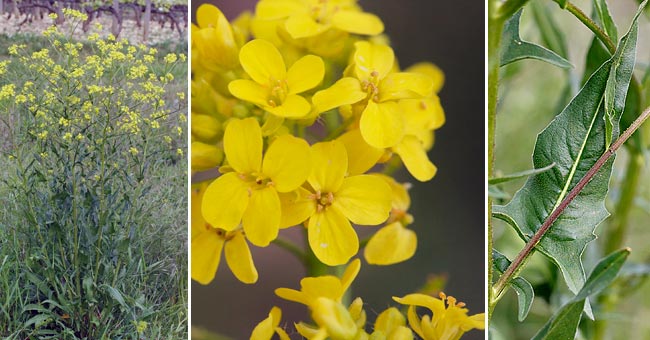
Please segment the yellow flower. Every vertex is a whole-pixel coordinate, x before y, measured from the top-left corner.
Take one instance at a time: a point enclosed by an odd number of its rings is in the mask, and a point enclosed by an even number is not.
[[[430,77],[419,73],[407,72],[393,72],[394,62],[394,52],[389,46],[372,44],[365,41],[355,43],[354,63],[349,69],[352,76],[342,78],[329,88],[318,92],[311,98],[317,112],[324,112],[340,106],[358,103],[361,112],[359,126],[362,135],[368,144],[377,148],[388,148],[397,145],[403,137],[405,128],[404,114],[399,108],[397,100],[411,98],[420,98],[429,96],[432,92],[433,83]]]
[[[440,299],[428,295],[420,294],[410,294],[403,297],[404,298],[392,297],[395,301],[401,304],[409,306],[408,313],[409,326],[422,338],[426,340],[458,340],[466,332],[472,329],[485,329],[484,313],[467,316],[468,309],[464,308],[465,304],[457,301],[454,297],[440,293]],[[430,310],[433,314],[432,316],[426,315],[420,318],[417,314],[416,309],[419,306],[424,307]]]
[[[240,62],[243,68],[253,80],[240,79],[230,82],[228,88],[232,95],[240,99],[253,103],[261,108],[278,116],[296,118],[305,117],[311,110],[311,105],[307,100],[298,94],[316,87],[323,79],[325,71],[322,59],[314,55],[307,55],[299,59],[287,70],[282,56],[275,46],[266,40],[256,39],[243,46],[239,55]]]
[[[315,36],[332,28],[356,34],[369,35],[375,35],[383,32],[384,26],[381,20],[375,15],[362,12],[354,0],[263,0],[258,3],[256,10],[256,15],[259,19],[268,20],[286,19],[283,26],[293,39]]]
[[[196,47],[198,58],[202,66],[214,70],[218,70],[219,68],[232,69],[238,65],[237,57],[238,49],[231,25],[220,10],[216,6],[208,4],[203,4],[197,9],[196,18],[198,26],[192,25],[191,35],[193,45]]]
[[[257,246],[266,246],[277,237],[280,225],[281,207],[278,193],[286,193],[294,190],[303,184],[311,169],[311,158],[307,141],[288,135],[277,137],[271,144],[263,157],[263,142],[261,129],[254,117],[242,120],[234,119],[229,122],[224,133],[224,150],[228,164],[235,170],[219,177],[208,186],[202,204],[202,214],[206,221],[216,227],[232,232],[241,223],[248,239]]]
[[[308,219],[308,238],[311,249],[319,260],[329,266],[344,264],[357,253],[359,244],[357,235],[350,222],[360,225],[376,225],[385,221],[389,216],[391,200],[391,189],[382,179],[371,175],[358,175],[346,177],[347,169],[347,155],[344,145],[338,141],[318,143],[312,146],[312,156],[313,162],[312,171],[308,179],[309,189],[302,188],[294,194],[282,195],[283,211],[291,211],[281,223],[283,227],[295,225]]]
[[[329,275],[316,277],[307,277],[300,281],[301,291],[285,288],[279,288],[274,292],[283,299],[300,303],[308,306],[311,311],[312,319],[316,322],[317,327],[310,326],[302,322],[295,325],[301,335],[309,339],[324,339],[328,337],[332,339],[354,339],[356,335],[363,331],[363,327],[366,318],[365,313],[362,309],[363,304],[361,299],[356,299],[347,310],[340,301],[360,270],[360,261],[356,258],[347,267],[341,278]]]
[[[288,340],[290,339],[288,335],[282,328],[278,327],[281,319],[282,314],[280,308],[276,307],[273,307],[270,312],[268,317],[264,320],[259,323],[254,329],[250,337],[250,340],[271,340],[274,334],[277,333],[280,339],[281,340]]]
[[[417,246],[417,236],[415,232],[405,227],[413,221],[413,217],[407,213],[410,205],[410,198],[407,191],[408,186],[396,182],[393,178],[383,175],[375,174],[387,182],[391,188],[393,197],[391,215],[386,226],[382,228],[373,235],[364,249],[364,256],[369,264],[384,265],[388,265],[398,263],[406,260],[412,257],[415,253]]]
[[[391,307],[380,313],[375,322],[372,335],[371,334],[372,339],[381,340],[387,339],[396,340],[413,340],[413,333],[406,325],[405,317],[395,307]]]
[[[225,247],[226,260],[228,265],[235,276],[244,283],[255,283],[259,277],[253,262],[251,254],[244,235],[241,229],[229,231],[213,227],[204,220],[201,213],[201,207],[205,191],[203,187],[192,191],[191,212],[191,225],[192,229],[191,240],[191,278],[202,284],[208,284],[214,279],[221,257],[222,251]]]

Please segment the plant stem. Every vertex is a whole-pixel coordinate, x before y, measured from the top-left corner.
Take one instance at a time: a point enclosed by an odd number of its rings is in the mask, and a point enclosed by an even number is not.
[[[498,93],[500,54],[499,48],[505,19],[497,17],[499,1],[495,0],[491,0],[488,4],[488,105],[488,130],[487,134],[488,160],[487,176],[491,179],[494,175],[494,157],[497,103]],[[492,302],[492,278],[493,274],[492,265],[493,235],[493,229],[491,216],[492,210],[492,200],[488,195],[487,202],[487,259],[488,281],[488,300],[490,303],[488,310],[488,320],[490,319],[494,305]]]
[[[633,205],[633,201],[637,192],[639,179],[644,162],[643,154],[628,147],[630,151],[630,157],[628,161],[625,176],[621,185],[622,188],[619,200],[615,208],[612,221],[609,226],[607,236],[604,237],[605,241],[604,253],[608,254],[615,250],[621,248],[627,230],[628,220],[630,209]]]
[[[278,237],[274,240],[272,242],[276,245],[286,250],[292,254],[299,260],[304,263],[306,263],[306,257],[305,252],[297,246],[291,242],[287,240]]]
[[[605,151],[583,177],[561,202],[557,208],[549,215],[541,226],[537,231],[530,239],[511,264],[499,279],[497,283],[494,285],[492,294],[498,298],[503,292],[506,286],[521,268],[522,265],[531,254],[542,238],[565,209],[590,181],[608,160],[623,144],[642,124],[650,115],[650,107],[647,107],[641,114],[619,138],[611,144],[610,148]]]
[[[604,44],[611,54],[614,54],[616,50],[616,45],[610,38],[605,31],[601,28],[588,16],[581,10],[572,3],[567,1],[565,9],[575,16],[579,20],[589,29],[593,32],[600,41]],[[557,3],[560,4],[559,0],[553,0]]]

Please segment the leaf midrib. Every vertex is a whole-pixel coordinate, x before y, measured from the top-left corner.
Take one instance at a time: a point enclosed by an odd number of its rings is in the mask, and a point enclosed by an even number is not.
[[[582,158],[587,142],[592,131],[600,109],[602,104],[603,104],[604,96],[601,96],[599,103],[593,116],[591,122],[581,146],[578,154],[573,164],[570,172],[568,176],[564,187],[557,199],[555,204],[553,208],[549,213],[550,214],[555,211],[562,201],[568,192],[579,163]]]

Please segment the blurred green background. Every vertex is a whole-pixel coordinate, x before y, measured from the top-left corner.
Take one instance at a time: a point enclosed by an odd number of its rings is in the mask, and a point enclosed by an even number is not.
[[[445,274],[449,276],[445,292],[467,303],[471,314],[483,312],[485,301],[485,279],[484,138],[484,3],[478,0],[466,1],[421,1],[361,0],[360,4],[365,10],[376,14],[382,18],[396,54],[403,68],[422,60],[436,63],[445,72],[446,82],[440,96],[447,118],[446,124],[436,132],[436,144],[428,156],[438,166],[438,175],[428,183],[419,183],[403,172],[399,180],[413,182],[411,212],[416,220],[412,226],[419,236],[417,254],[405,263],[384,267],[362,265],[360,274],[355,282],[352,295],[363,297],[370,321],[390,305],[395,305],[390,296],[400,296],[419,289],[430,274]],[[276,287],[299,288],[299,280],[305,275],[301,265],[285,251],[273,246],[263,249],[253,247],[253,255],[260,279],[256,285],[247,286],[237,281],[222,262],[216,280],[208,286],[202,286],[192,281],[192,324],[238,339],[247,338],[255,324],[264,319],[273,305],[283,308],[283,324],[291,325],[294,320],[307,320],[306,309],[294,303],[285,302],[272,293]],[[212,1],[231,19],[243,10],[254,8],[255,1],[223,1]],[[483,331],[471,331],[463,339],[484,339]],[[192,1],[192,13],[205,1]]]
[[[531,6],[546,8],[560,31],[565,34],[568,48],[568,60],[575,66],[568,73],[552,65],[532,60],[519,61],[502,68],[502,79],[500,83],[496,134],[495,167],[497,174],[508,174],[532,168],[531,157],[537,135],[563,108],[562,94],[565,84],[572,83],[572,94],[577,93],[584,70],[585,56],[594,35],[569,13],[560,9],[554,2],[545,0],[532,0],[522,14],[520,30],[522,39],[544,45],[534,19]],[[537,297],[525,322],[517,322],[517,306],[516,295],[511,290],[498,304],[491,322],[497,329],[494,339],[530,339],[564,300],[568,296],[554,295],[549,302],[540,297],[549,287],[548,282],[561,286],[564,291],[569,291],[546,257],[535,253],[522,274],[536,287]],[[650,333],[650,284],[644,280],[638,290],[622,289],[626,293],[613,313],[600,314],[596,311],[596,319],[603,319],[608,321],[608,339],[650,339]],[[638,188],[638,196],[630,213],[630,230],[624,244],[633,250],[628,262],[650,263],[649,237],[650,233],[650,158],[646,149],[645,156],[646,165],[642,171]],[[524,244],[509,226],[495,218],[495,248],[512,259]],[[650,62],[650,24],[647,13],[639,21],[639,32],[636,75],[641,79]],[[607,1],[621,36],[626,32],[639,3],[633,0]],[[611,213],[620,194],[619,186],[629,157],[625,148],[618,152],[610,185],[607,207]],[[595,264],[598,248],[602,243],[602,237],[588,245],[583,258],[586,273],[590,272]],[[502,189],[511,196],[524,184],[525,178],[502,185]],[[587,13],[591,13],[592,1],[578,0],[572,2]],[[611,218],[597,226],[596,234],[601,236]],[[649,131],[647,121],[645,131]],[[496,203],[506,203],[506,199]]]

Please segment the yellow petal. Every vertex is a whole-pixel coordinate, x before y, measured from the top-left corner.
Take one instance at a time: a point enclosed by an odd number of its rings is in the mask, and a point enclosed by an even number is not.
[[[384,334],[388,334],[399,327],[405,325],[406,321],[404,317],[396,307],[392,307],[387,309],[380,313],[376,320],[374,325],[374,329],[382,331]]]
[[[411,202],[408,192],[409,183],[399,183],[393,178],[389,176],[381,174],[374,174],[372,175],[382,178],[390,186],[392,194],[392,208],[398,210],[402,211],[406,211],[409,209]]]
[[[279,297],[286,300],[300,303],[305,305],[309,305],[309,301],[304,293],[301,292],[293,289],[285,288],[278,288],[273,292]]]
[[[277,327],[276,326],[275,330],[280,340],[291,340],[288,334],[283,328]]]
[[[243,120],[235,119],[230,120],[225,130],[224,137],[224,149],[229,165],[240,174],[248,174],[260,171],[262,160],[262,136],[260,127],[257,121],[253,118],[247,118]]]
[[[363,80],[370,79],[373,72],[377,72],[376,78],[381,79],[389,73],[393,67],[394,59],[394,52],[389,46],[372,44],[366,41],[356,42],[355,45],[356,50],[354,55],[355,69],[355,73],[358,79]]]
[[[323,60],[319,57],[314,55],[306,55],[295,62],[287,71],[287,81],[290,94],[297,94],[314,88],[322,82],[325,72]]]
[[[378,104],[373,101],[369,101],[366,108],[361,115],[360,124],[361,133],[368,144],[377,148],[386,148],[394,146],[402,139],[404,132],[404,120],[397,103],[393,102],[380,103]]]
[[[192,142],[191,147],[191,166],[193,171],[199,171],[209,169],[220,165],[223,159],[223,150],[222,150],[216,146],[199,142]]]
[[[301,96],[293,94],[289,94],[284,100],[282,104],[276,107],[265,107],[266,110],[278,116],[288,118],[301,118],[306,116],[311,110],[311,106],[307,100]]]
[[[407,318],[409,322],[409,325],[413,331],[415,331],[422,339],[426,339],[423,331],[421,325],[421,321],[417,315],[417,311],[415,306],[409,306],[407,313]],[[397,301],[395,297],[392,298]]]
[[[322,193],[336,192],[340,187],[343,182],[343,179],[347,171],[347,154],[344,145],[340,142],[335,140],[330,142],[323,142],[315,144],[311,147],[312,155],[312,171],[308,178],[309,183],[313,189]]]
[[[282,56],[275,46],[266,40],[258,39],[249,42],[241,48],[239,56],[240,62],[243,68],[252,79],[259,84],[264,85],[268,84],[272,80],[278,81],[286,79],[286,67]]]
[[[347,219],[340,213],[334,209],[327,209],[323,211],[315,214],[310,219],[308,225],[308,236],[310,247],[318,259],[322,262],[331,266],[340,265],[348,262],[350,258],[356,254],[358,250],[358,238],[356,233]]]
[[[445,122],[445,115],[437,94],[430,97],[419,99],[404,99],[399,101],[399,105],[405,117],[405,134],[419,135],[424,132],[428,132],[440,128]]]
[[[369,264],[382,265],[388,265],[398,263],[410,259],[415,253],[417,246],[417,235],[411,230],[406,228],[399,222],[394,222],[382,228],[372,236],[364,251],[364,256]]]
[[[209,4],[203,4],[199,6],[196,12],[196,20],[199,27],[203,28],[211,26],[215,27],[219,25],[221,20],[225,19],[224,14],[216,6]]]
[[[294,323],[296,330],[300,335],[306,339],[313,340],[323,340],[328,338],[327,331],[323,328],[315,328],[309,325],[302,322]]]
[[[229,231],[234,229],[238,226],[249,203],[248,185],[240,179],[236,173],[232,172],[223,175],[219,177],[207,187],[202,202],[201,210],[204,218],[208,223],[215,227],[221,228]]]
[[[485,329],[485,313],[479,313],[481,314],[476,314],[469,317],[469,321],[471,328],[464,329],[464,330],[468,330],[474,328],[481,329],[481,330]]]
[[[348,174],[353,175],[362,174],[371,169],[378,161],[384,153],[383,149],[376,148],[368,144],[363,138],[359,129],[355,129],[349,131],[337,138],[337,140],[341,141],[345,146],[348,158]]]
[[[288,18],[285,23],[285,27],[286,31],[290,34],[293,39],[297,39],[314,36],[319,34],[323,32],[329,28],[329,25],[324,25],[316,22],[310,15],[306,13],[292,15]]]
[[[302,295],[303,293],[308,305],[312,305],[317,297],[325,297],[333,300],[340,301],[344,293],[339,278],[329,275],[324,275],[326,276],[310,277],[303,278],[300,282]]]
[[[215,62],[220,66],[228,68],[234,68],[237,64],[237,46],[231,26],[227,19],[217,7],[209,4],[203,4],[197,9],[196,18],[198,25],[201,29],[193,30],[192,38],[202,57],[206,57],[211,61]]]
[[[397,297],[393,297],[393,301],[394,300],[399,303],[404,305],[425,307],[434,313],[442,313],[445,309],[445,305],[443,301],[437,298],[428,295],[416,293],[417,294],[409,294],[401,298]]]
[[[354,339],[358,331],[357,325],[352,318],[349,312],[341,303],[324,297],[316,298],[315,304],[311,307],[312,311],[311,315],[315,322],[321,327],[327,329],[329,336],[333,339]]]
[[[285,18],[291,15],[297,13],[304,12],[308,9],[304,4],[299,1],[291,0],[263,0],[259,1],[256,7],[256,16],[261,19],[272,20]]]
[[[400,156],[408,171],[418,180],[422,182],[427,181],[434,177],[437,171],[437,169],[429,159],[421,142],[414,136],[409,135],[404,137],[402,141],[393,150]]]
[[[279,322],[281,317],[281,311],[279,308],[274,306],[269,314],[267,318],[260,322],[254,329],[250,337],[250,340],[271,340],[275,332],[275,328]]]
[[[428,62],[420,62],[409,67],[404,71],[410,72],[414,72],[426,75],[432,79],[433,83],[433,87],[432,89],[434,93],[438,93],[442,88],[444,84],[445,78],[443,71],[440,68],[433,64]]]
[[[389,338],[392,340],[410,340],[414,338],[413,333],[408,327],[404,326],[398,326],[394,331],[389,334]]]
[[[290,135],[284,135],[277,138],[269,147],[264,157],[263,164],[263,174],[271,178],[277,191],[282,192],[288,192],[296,189],[305,182],[311,171],[311,156],[310,147],[304,139],[294,137]]]
[[[220,261],[222,249],[224,245],[224,239],[217,235],[217,230],[211,227],[207,226],[208,229],[203,231],[192,237],[191,244],[191,275],[192,279],[204,285],[208,284],[214,279]]]
[[[352,222],[359,225],[376,225],[382,223],[388,218],[391,208],[391,189],[385,181],[378,177],[370,175],[359,175],[345,178],[340,188],[335,194],[335,198],[332,207],[339,211]]]
[[[242,218],[242,224],[248,240],[253,244],[260,247],[266,246],[277,237],[279,229],[281,209],[279,197],[275,189],[271,187],[267,187],[262,189],[252,190],[249,204]]]
[[[341,277],[341,284],[342,292],[346,292],[358,274],[360,270],[361,262],[359,259],[354,259],[356,260],[351,261],[349,265],[347,266],[345,271]]]
[[[356,78],[344,77],[328,88],[317,92],[312,98],[315,110],[320,113],[345,105],[356,103],[360,101],[366,97],[366,93],[362,91],[360,83]]]
[[[281,204],[281,217],[280,228],[285,228],[297,225],[308,219],[316,210],[316,204],[314,200],[307,197],[312,194],[304,188],[299,188],[295,191],[286,193],[279,193],[279,196]]]
[[[233,96],[245,101],[247,101],[259,106],[264,107],[269,106],[268,100],[269,94],[267,88],[253,81],[245,79],[240,79],[232,81],[228,85],[228,89]]]
[[[432,93],[433,83],[430,77],[417,73],[399,72],[397,73],[390,73],[380,82],[379,87],[380,88],[379,99],[381,102],[385,101],[409,98],[417,98],[430,96]]]
[[[347,11],[343,10],[335,13],[331,18],[331,22],[333,26],[341,30],[356,34],[367,35],[376,35],[382,33],[384,29],[384,25],[380,18],[372,14],[356,11]]]
[[[235,233],[233,237],[225,244],[225,256],[229,267],[235,276],[242,282],[250,284],[255,283],[259,277],[252,258],[251,253],[243,233],[240,231]]]

